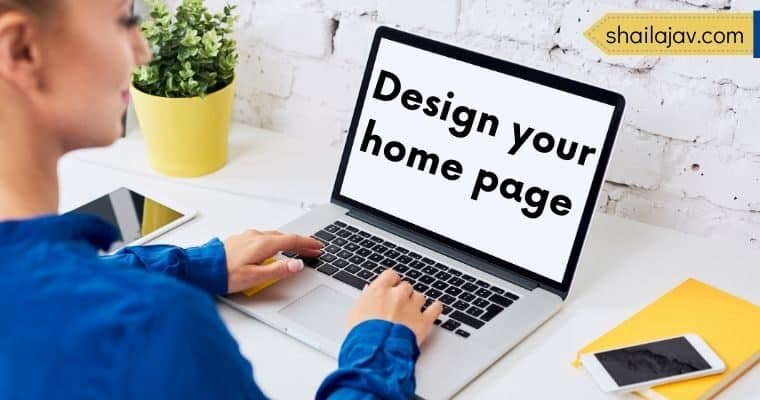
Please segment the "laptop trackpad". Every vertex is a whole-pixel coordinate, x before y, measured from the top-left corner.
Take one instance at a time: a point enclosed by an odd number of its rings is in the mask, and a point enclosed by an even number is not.
[[[354,301],[355,300],[326,286],[321,285],[281,309],[279,313],[293,320],[301,325],[337,342],[341,341],[346,332],[345,321]]]

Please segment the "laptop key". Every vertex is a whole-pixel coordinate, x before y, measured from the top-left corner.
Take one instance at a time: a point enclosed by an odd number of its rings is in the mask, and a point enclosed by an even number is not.
[[[385,257],[393,259],[397,258],[401,254],[396,251],[391,249],[391,250],[386,251],[384,254]]]
[[[454,331],[456,329],[460,326],[461,326],[461,323],[453,320],[449,319],[440,326],[445,329],[450,331]]]
[[[427,266],[422,269],[422,272],[427,273],[425,274],[433,275],[439,271],[435,268],[431,266]]]
[[[414,252],[410,252],[409,251],[408,256],[415,259],[420,259],[422,257],[421,255]]]
[[[462,291],[460,288],[453,286],[449,286],[445,291],[446,293],[450,295],[455,296],[459,295]]]
[[[429,298],[436,299],[442,294],[442,292],[434,288],[429,288],[425,293],[425,295],[429,297]]]
[[[336,260],[332,263],[335,267],[344,268],[348,266],[349,264],[346,260],[340,259]]]
[[[375,277],[375,274],[373,272],[366,270],[362,270],[356,275],[366,280],[370,280]]]
[[[344,270],[351,273],[356,273],[360,271],[362,269],[358,266],[353,264],[348,265]]]
[[[435,267],[439,269],[439,270],[446,271],[450,269],[448,266],[439,262],[438,261],[435,265]]]
[[[439,280],[435,282],[431,285],[436,289],[441,290],[445,290],[448,286],[448,284]]]
[[[373,253],[368,249],[364,248],[360,248],[356,253],[361,256],[363,257],[367,257]]]
[[[470,335],[470,333],[465,331],[461,329],[459,329],[455,331],[456,334],[464,338],[468,338]]]
[[[384,257],[381,255],[376,253],[372,253],[368,258],[373,261],[378,262],[382,261]]]
[[[396,264],[397,263],[392,260],[387,258],[381,261],[380,264],[388,268],[393,268]]]
[[[348,242],[347,240],[339,237],[332,241],[332,244],[339,246],[343,246],[347,244]]]
[[[344,271],[338,271],[333,277],[338,280],[348,284],[360,290],[361,290],[365,287],[366,283],[364,280],[348,273]]]
[[[326,227],[323,230],[330,233],[334,233],[340,230],[341,228],[336,225],[330,225]]]
[[[462,285],[462,287],[463,289],[469,292],[474,292],[478,290],[479,288],[478,286],[472,283],[468,282],[467,282]]]
[[[458,297],[464,301],[470,302],[473,301],[476,297],[476,296],[469,292],[464,292],[459,295],[460,296]]]
[[[414,270],[410,270],[405,274],[408,276],[414,279],[420,278],[421,274],[419,271]]]
[[[486,289],[481,288],[475,293],[479,296],[485,298],[487,298],[491,296],[492,292]]]
[[[388,248],[380,244],[379,244],[372,248],[373,252],[374,251],[381,254],[387,251],[388,249]]]
[[[371,234],[365,231],[359,230],[357,233],[362,236],[366,238],[371,237]]]
[[[394,250],[401,254],[406,254],[410,251],[409,250],[399,246],[397,246]]]
[[[331,262],[336,260],[337,258],[335,255],[327,253],[323,253],[319,258],[324,261],[327,262]]]
[[[409,269],[407,266],[403,265],[396,265],[393,269],[398,272],[400,273],[404,273],[408,271]]]
[[[459,271],[454,269],[451,269],[447,272],[450,274],[454,276],[459,276],[463,274]]]
[[[443,280],[447,280],[451,278],[451,275],[448,273],[443,271],[439,271],[435,276],[437,278]]]
[[[477,329],[481,328],[485,323],[460,311],[456,310],[449,315],[450,319],[451,318]]]
[[[348,240],[354,243],[359,243],[363,241],[364,239],[363,237],[357,234],[355,234],[348,238]]]
[[[463,280],[470,282],[475,282],[477,279],[475,277],[465,274],[463,274],[462,277]]]
[[[464,282],[464,280],[458,277],[452,277],[452,278],[448,280],[448,283],[454,286],[459,286],[463,284]]]
[[[416,269],[420,269],[426,267],[426,264],[421,262],[421,261],[416,260],[409,263],[409,266]]]
[[[433,284],[431,283],[435,282],[435,278],[432,277],[427,275],[425,275],[420,278],[420,280],[421,282],[428,285]]]
[[[503,307],[507,307],[511,305],[513,301],[507,298],[497,294],[493,294],[489,299],[490,301],[499,305]]]
[[[347,259],[353,256],[353,252],[352,254],[350,251],[344,250],[342,250],[336,254],[340,258]]]
[[[442,314],[444,315],[448,315],[454,310],[449,306],[444,304]]]
[[[484,313],[484,310],[476,307],[475,306],[471,306],[473,307],[468,308],[466,312],[468,314],[475,317],[478,317]]]
[[[349,258],[348,259],[349,262],[359,265],[363,263],[365,260],[364,258],[357,255],[354,255]]]
[[[490,284],[482,280],[477,280],[475,283],[479,286],[484,287],[482,288],[488,289],[490,286]]]
[[[386,270],[387,268],[381,265],[381,266],[376,267],[373,271],[374,272],[377,274],[380,274]]]
[[[390,248],[388,249],[392,249],[396,247],[397,246],[393,243],[389,241],[384,241],[383,244],[384,246]]]
[[[438,300],[442,302],[443,304],[448,305],[449,305],[453,304],[456,300],[453,296],[446,294],[445,294],[438,299]]]
[[[452,305],[452,306],[458,310],[462,311],[466,310],[469,306],[469,305],[467,302],[460,300],[456,302]]]
[[[373,241],[373,242],[380,243],[384,242],[385,241],[381,238],[377,236],[373,236],[369,239]]]
[[[435,261],[429,258],[425,257],[424,257],[420,260],[423,262],[430,265],[434,265],[435,263]]]
[[[345,227],[345,229],[350,231],[353,232],[358,232],[358,228],[352,226],[349,226]]]
[[[410,257],[406,255],[401,255],[403,256],[398,257],[397,261],[400,263],[407,264],[414,260]]]
[[[516,295],[510,292],[507,292],[503,295],[506,297],[514,301],[519,299],[519,296]]]
[[[333,224],[342,228],[347,226],[347,224],[343,222],[339,221],[335,221]]]
[[[491,303],[484,299],[477,299],[472,303],[476,306],[484,309],[488,307]]]
[[[378,264],[368,260],[359,265],[366,270],[371,270],[375,269],[378,265]]]
[[[505,290],[495,286],[494,286],[490,288],[490,290],[498,294],[504,294],[505,292]]]
[[[502,311],[505,309],[495,304],[490,304],[485,310],[485,312],[480,318],[485,321],[490,321],[497,315]]]
[[[354,252],[360,249],[360,246],[354,243],[349,243],[345,245],[344,249],[345,249],[348,251],[350,251]]]
[[[318,259],[312,258],[302,258],[302,260],[305,266],[309,267],[316,268],[324,264],[324,262]]]
[[[428,286],[423,284],[424,283],[418,283],[412,287],[412,288],[418,292],[423,293],[429,288]]]
[[[324,248],[324,252],[325,251],[329,253],[336,253],[342,250],[341,249],[339,246],[338,246],[331,244]]]
[[[368,249],[374,246],[375,244],[376,243],[369,239],[364,239],[360,244]]]
[[[317,271],[321,272],[328,275],[331,275],[340,270],[330,264],[325,264],[317,269]]]
[[[349,237],[352,236],[352,232],[349,231],[344,229],[345,230],[343,230],[336,232],[336,235],[344,239]]]

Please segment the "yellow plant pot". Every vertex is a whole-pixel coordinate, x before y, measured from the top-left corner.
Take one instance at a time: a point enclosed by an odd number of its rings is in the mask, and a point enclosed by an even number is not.
[[[234,98],[234,81],[226,87],[202,98],[168,98],[149,95],[132,86],[131,91],[135,107],[136,115],[147,145],[148,157],[151,167],[165,175],[180,177],[191,177],[204,175],[217,170],[225,165],[228,155],[228,138]]]

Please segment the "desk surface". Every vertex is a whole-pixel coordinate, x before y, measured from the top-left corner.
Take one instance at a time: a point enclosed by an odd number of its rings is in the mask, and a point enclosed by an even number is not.
[[[608,395],[600,392],[584,371],[569,366],[578,349],[687,278],[693,277],[760,304],[760,252],[734,243],[712,241],[601,214],[595,217],[569,300],[560,312],[462,391],[458,398],[506,399],[555,398],[586,399],[631,399],[635,397]],[[162,177],[149,170],[141,137],[134,135],[108,148],[75,152],[63,158],[59,174],[62,182],[61,209],[71,208],[119,186],[125,186],[193,207],[199,211],[198,217],[187,225],[160,238],[155,241],[185,246],[200,244],[214,236],[224,237],[248,228],[273,229],[307,211],[307,205],[328,201],[339,157],[338,149],[244,126],[235,126],[231,136],[231,162],[222,170],[203,178],[175,179]],[[276,331],[221,304],[219,310],[246,357],[253,361],[255,377],[266,393],[275,398],[312,398],[323,377],[334,369],[335,361]],[[718,400],[760,398],[760,367],[756,366],[720,395]]]

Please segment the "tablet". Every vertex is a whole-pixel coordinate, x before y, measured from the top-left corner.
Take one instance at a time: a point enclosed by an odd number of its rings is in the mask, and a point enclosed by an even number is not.
[[[67,214],[87,214],[96,216],[110,223],[118,229],[119,237],[109,250],[113,252],[125,246],[144,244],[192,219],[196,215],[195,211],[180,207],[165,201],[159,201],[126,188],[120,188],[68,212]]]

